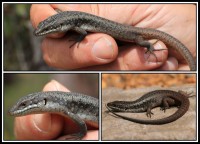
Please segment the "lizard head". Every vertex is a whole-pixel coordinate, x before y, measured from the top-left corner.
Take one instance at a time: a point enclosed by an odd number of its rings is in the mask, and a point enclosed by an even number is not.
[[[40,93],[41,92],[36,92],[38,93],[33,93],[19,99],[14,106],[7,112],[11,115],[16,116],[20,116],[28,114],[37,113],[35,112],[39,109],[42,109],[43,106],[46,105],[46,98],[41,98],[39,97]]]
[[[54,15],[50,17],[39,23],[35,31],[34,32],[34,33],[36,36],[40,36],[51,33],[60,31],[62,25],[59,23],[58,22],[58,16],[56,16],[59,14],[57,14],[55,15]]]
[[[126,108],[125,105],[126,107],[125,101],[114,101],[112,102],[107,103],[107,105],[106,105],[108,109],[109,109],[114,112],[122,112],[127,109]]]
[[[34,33],[36,36],[40,36],[56,32],[65,32],[71,29],[75,24],[79,23],[77,19],[78,19],[79,15],[77,12],[67,11],[63,12],[62,12],[49,17],[43,21],[39,23]]]

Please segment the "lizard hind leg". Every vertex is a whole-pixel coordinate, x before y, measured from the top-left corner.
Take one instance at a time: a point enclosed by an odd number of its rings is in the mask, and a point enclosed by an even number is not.
[[[75,40],[68,40],[70,41],[74,41],[74,42],[70,47],[70,48],[76,44],[77,43],[78,43],[77,48],[78,48],[81,41],[86,37],[87,33],[88,32],[83,29],[78,27],[73,27],[73,30],[79,34],[79,38],[78,36]]]
[[[167,108],[168,109],[171,108],[169,107],[175,105],[176,103],[174,99],[166,97],[167,98],[163,98],[163,107],[161,107],[161,110],[165,112]]]
[[[136,43],[140,46],[148,48],[147,49],[145,53],[146,54],[148,54],[147,60],[148,60],[151,54],[155,57],[157,63],[158,61],[158,59],[154,51],[168,50],[166,49],[158,49],[158,50],[154,48],[153,44],[154,45],[160,40],[157,40],[153,43],[148,42],[150,41],[146,41],[141,37],[139,37],[136,41]]]
[[[77,45],[77,49],[79,47],[80,43],[85,37],[85,35],[81,35],[79,36],[74,39],[67,40],[70,42],[71,40],[73,42],[70,46],[69,48],[73,47],[76,43]]]
[[[151,119],[151,115],[153,115],[152,111],[151,113],[151,108],[150,107],[148,108],[146,113],[147,117],[150,117]]]
[[[148,54],[147,60],[148,60],[151,54],[156,58],[156,63],[158,60],[154,52],[155,50],[153,46],[150,42],[143,40],[144,39],[140,37],[140,38],[137,39],[136,42],[139,46],[144,47],[148,48],[147,49],[145,53],[146,54]]]

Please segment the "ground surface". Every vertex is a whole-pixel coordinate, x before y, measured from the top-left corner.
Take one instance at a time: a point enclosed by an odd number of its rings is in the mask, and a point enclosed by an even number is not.
[[[125,90],[117,88],[107,88],[102,90],[102,140],[195,140],[196,138],[196,95],[189,98],[190,102],[190,106],[189,109],[184,116],[173,122],[168,124],[162,125],[149,125],[139,124],[114,117],[106,113],[106,109],[105,104],[112,101],[118,100],[127,101],[131,100],[135,100],[140,97],[144,94],[152,90],[165,89],[178,91],[179,90],[184,90],[188,92],[192,92],[196,94],[196,84],[187,84],[185,85],[176,86],[170,87],[165,87],[155,86],[143,88],[136,88]],[[160,108],[156,108],[152,110],[154,114],[151,119],[156,119],[165,117],[170,115],[174,113],[178,108],[172,108],[167,110],[166,112],[160,111]],[[123,115],[136,118],[145,119],[150,119],[146,117],[146,113],[120,113]]]

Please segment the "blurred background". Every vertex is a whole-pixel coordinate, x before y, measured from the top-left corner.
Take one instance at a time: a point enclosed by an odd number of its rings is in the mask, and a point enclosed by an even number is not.
[[[3,4],[3,13],[4,11],[3,20],[3,47],[4,53],[3,57],[4,61],[4,70],[52,70],[53,68],[48,67],[43,60],[41,51],[40,46],[41,42],[41,38],[37,37],[34,36],[33,32],[34,30],[30,22],[30,15],[29,17],[31,4]]]
[[[176,86],[186,84],[196,84],[196,74],[159,74],[155,73],[157,74],[102,74],[102,88],[116,87],[121,89],[125,89],[142,88],[153,86],[168,87]]]
[[[4,85],[3,104],[4,110],[3,112],[4,116],[3,121],[4,119],[4,130],[3,132],[4,140],[15,140],[13,132],[13,123],[14,117],[9,116],[7,112],[10,107],[21,97],[26,95],[30,93],[42,91],[43,87],[50,81],[54,79],[63,85],[71,91],[74,92],[82,93],[88,95],[98,98],[99,94],[99,90],[98,92],[99,86],[98,84],[99,80],[99,75],[97,74],[5,74],[4,72]]]

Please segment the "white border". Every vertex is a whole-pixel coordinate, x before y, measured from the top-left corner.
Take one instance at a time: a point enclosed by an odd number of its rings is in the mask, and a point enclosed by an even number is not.
[[[146,71],[135,71],[137,72],[129,71],[67,71],[69,72],[63,71],[4,71],[4,61],[3,63],[4,56],[3,58],[4,48],[3,29],[3,4],[32,4],[36,2],[2,2],[2,141],[5,142],[27,142],[25,141],[4,141],[3,138],[4,127],[3,122],[4,121],[3,118],[3,97],[4,91],[3,93],[4,76],[3,78],[4,73],[63,73],[61,74],[66,73],[98,73],[99,75],[99,94],[101,97],[101,74],[104,73],[152,73],[153,72]],[[197,103],[197,113],[196,111],[197,119],[197,138],[192,142],[198,141],[198,60],[197,62],[197,71],[191,72],[193,71],[176,71],[175,73],[192,73],[197,75],[197,97],[196,95]],[[95,3],[87,2],[73,2],[74,4],[92,4],[96,3],[103,4],[141,4],[142,2],[93,2]],[[99,132],[99,137],[100,141],[94,141],[97,142],[180,142],[178,141],[133,141],[135,140],[130,141],[126,140],[128,141],[102,141],[101,138],[102,135],[101,134],[102,130],[100,125]],[[198,39],[198,2],[165,2],[163,3],[170,4],[176,4],[174,3],[181,4],[196,4],[197,6],[197,41]],[[175,72],[173,71],[157,71],[153,71],[154,74],[155,73],[173,73]],[[143,2],[143,5],[144,3],[149,4],[164,4],[161,2]],[[65,2],[41,2],[45,4],[48,3],[63,3]],[[68,141],[71,142],[95,142],[93,141]],[[196,48],[197,54],[197,61],[198,59],[198,41],[197,44],[197,50]],[[53,142],[51,141],[33,141],[36,142]],[[100,111],[101,109],[101,98],[99,99],[100,105]],[[102,123],[101,120],[101,112],[100,115],[100,123]],[[71,4],[72,2],[66,2],[66,3]],[[59,141],[60,142],[67,142],[65,141]],[[180,141],[183,142],[189,142],[187,141]],[[59,142],[57,141],[55,141],[55,142]]]

